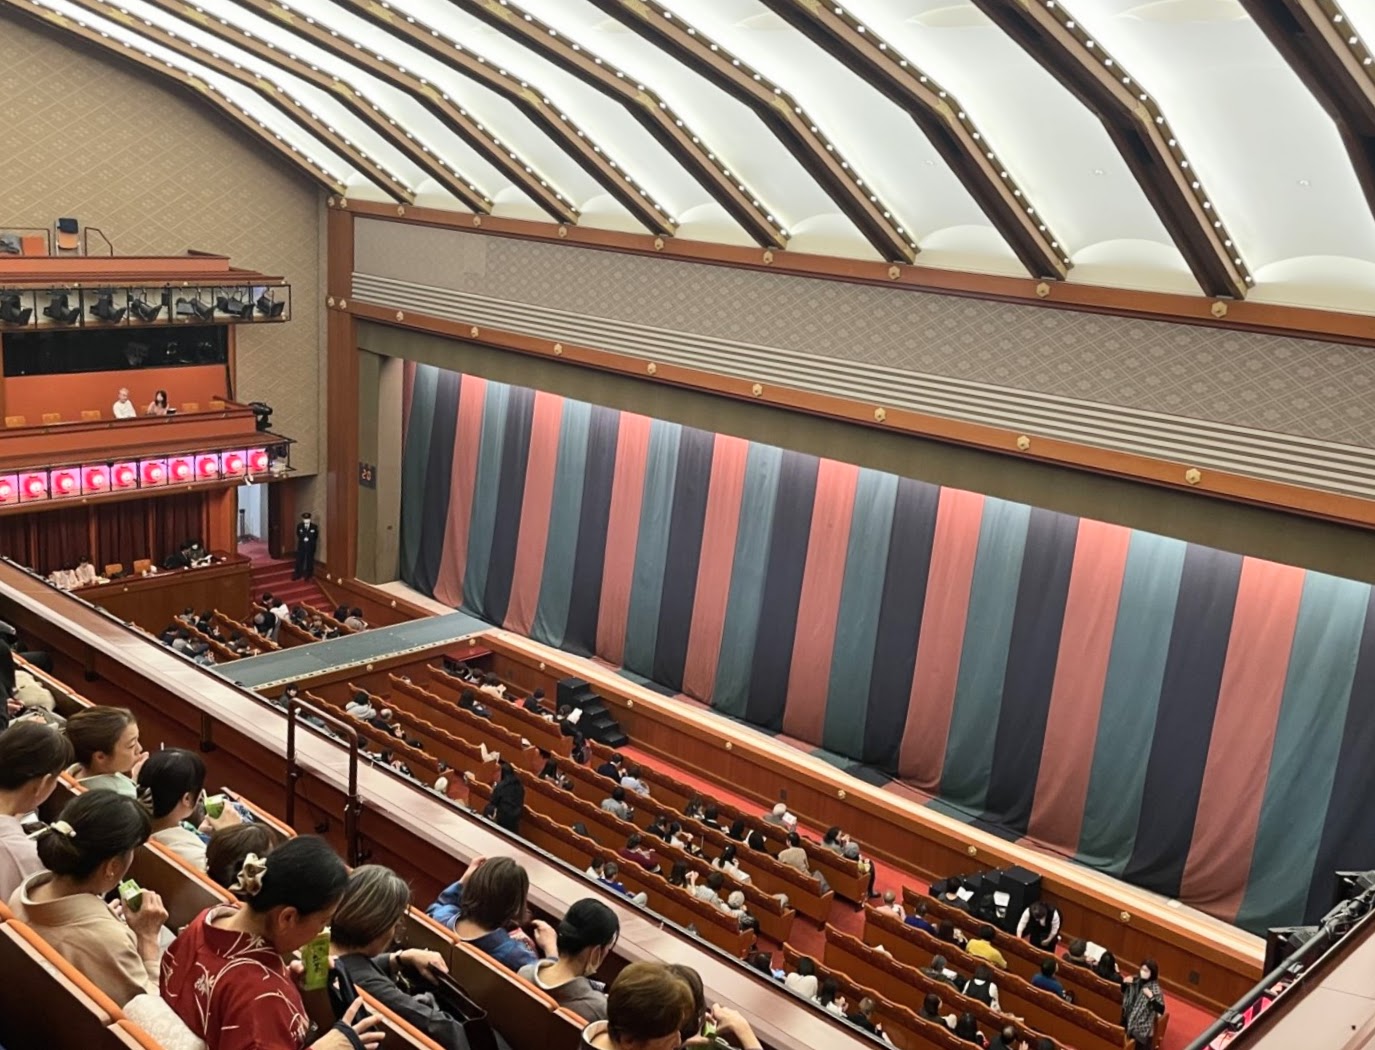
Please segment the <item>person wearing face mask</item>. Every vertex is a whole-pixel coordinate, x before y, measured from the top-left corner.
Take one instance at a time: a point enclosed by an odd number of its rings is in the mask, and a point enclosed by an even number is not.
[[[10,910],[121,1007],[139,994],[156,991],[160,949],[158,934],[168,915],[160,896],[146,889],[137,908],[125,908],[126,926],[101,899],[115,889],[126,876],[135,850],[148,840],[151,828],[147,812],[133,799],[105,789],[83,793],[64,806],[60,816],[37,839],[38,856],[46,870],[26,878],[9,900]]]
[[[1122,1020],[1127,1036],[1133,1040],[1137,1050],[1147,1050],[1151,1045],[1157,1017],[1163,1014],[1166,1008],[1158,979],[1158,963],[1153,959],[1145,959],[1141,965],[1137,974],[1125,982],[1123,994]]]
[[[596,973],[613,949],[619,935],[619,922],[614,912],[599,900],[589,898],[574,902],[557,928],[557,959],[543,960],[522,967],[517,975],[546,992],[560,1004],[589,1021],[605,1020],[607,1016],[607,995],[589,979]]]
[[[468,1050],[469,1043],[460,1025],[436,1004],[433,996],[424,992],[412,996],[396,982],[403,975],[418,977],[420,983],[433,982],[433,973],[448,971],[440,953],[413,948],[389,952],[410,905],[410,886],[390,869],[379,865],[366,865],[355,869],[330,923],[331,955],[335,957],[334,968],[354,989],[366,992],[447,1050]]]
[[[315,938],[328,923],[348,883],[348,870],[322,838],[302,835],[284,842],[265,860],[252,853],[244,859],[235,890],[245,902],[244,906],[222,905],[206,909],[185,928],[164,954],[160,977],[161,996],[193,1034],[205,1041],[208,1050],[304,1050],[313,1027],[285,960]],[[363,1002],[359,998],[328,1034],[310,1044],[316,1050],[352,1050],[379,1045],[384,1036],[378,1014],[357,1020]]]

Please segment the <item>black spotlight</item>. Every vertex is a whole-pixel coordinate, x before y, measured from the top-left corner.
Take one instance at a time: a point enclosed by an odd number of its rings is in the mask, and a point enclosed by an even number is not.
[[[266,294],[262,294],[258,299],[256,303],[257,308],[260,313],[270,318],[278,318],[283,315],[286,305],[286,300],[278,301],[271,298]]]
[[[27,324],[32,314],[32,307],[26,307],[22,305],[22,299],[20,293],[6,292],[0,295],[0,323],[18,325]]]
[[[155,305],[149,303],[145,297],[135,298],[131,295],[128,301],[128,310],[137,319],[144,322],[157,321],[163,307],[161,303]]]
[[[123,320],[126,312],[126,307],[113,307],[113,292],[103,290],[97,293],[96,302],[88,309],[91,315],[106,323],[117,323]]]
[[[270,430],[273,407],[261,401],[253,401],[248,406],[255,413],[256,431],[265,432]]]
[[[215,309],[197,297],[191,299],[177,298],[175,304],[175,311],[177,316],[194,316],[203,321],[211,320]]]
[[[77,321],[80,316],[80,307],[69,307],[69,297],[65,292],[51,296],[49,305],[43,308],[43,314],[53,320],[61,324],[71,324]]]
[[[250,299],[241,298],[237,295],[233,297],[218,296],[216,306],[220,312],[241,319],[251,319],[255,307]]]

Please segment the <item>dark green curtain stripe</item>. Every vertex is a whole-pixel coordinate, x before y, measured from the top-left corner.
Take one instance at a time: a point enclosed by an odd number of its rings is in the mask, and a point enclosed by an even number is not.
[[[425,366],[417,366],[411,396],[411,410],[403,443],[402,484],[400,525],[399,564],[402,577],[407,583],[426,594],[431,593],[418,586],[416,567],[420,556],[423,530],[433,525],[423,515],[435,390],[437,383],[439,370]]]
[[[1168,896],[1177,896],[1189,850],[1205,770],[1243,561],[1242,556],[1190,544],[1186,555],[1143,791],[1143,801],[1135,843],[1124,877]]]
[[[786,702],[792,652],[808,544],[819,460],[815,457],[784,450],[762,597],[762,614],[755,641],[745,713],[746,720],[775,731],[780,729]]]
[[[992,767],[994,739],[993,727],[998,724],[1010,638],[1031,508],[1001,500],[989,499],[985,503],[965,627],[965,636],[941,783],[941,794],[953,803],[978,813],[983,810]]]
[[[434,392],[430,442],[428,451],[424,497],[420,510],[422,521],[421,540],[414,567],[415,587],[423,593],[433,596],[442,561],[447,522],[459,398],[460,374],[447,370],[440,370]]]
[[[1142,801],[1150,746],[1163,681],[1187,543],[1138,532],[1132,534],[1124,575],[1086,799],[1077,860],[1118,875],[1131,858]]]
[[[1370,586],[1317,573],[1307,574],[1266,784],[1247,888],[1236,922],[1253,930],[1294,921],[1306,908],[1313,878],[1327,875],[1314,868],[1332,798],[1332,790],[1365,633],[1369,628]],[[1342,804],[1370,806],[1370,798],[1341,800]],[[1371,703],[1368,695],[1359,701],[1363,706]]]
[[[863,468],[858,474],[829,679],[822,745],[827,749],[842,754],[857,754],[862,750],[864,729],[853,715],[868,706],[872,679],[877,663],[875,655],[879,620],[885,592],[884,581],[893,529],[899,482],[898,476]]]
[[[678,692],[682,688],[703,540],[707,500],[711,481],[715,434],[685,426],[680,434],[668,539],[651,678]]]
[[[662,597],[665,589],[669,543],[680,446],[684,428],[677,424],[655,420],[651,424],[635,553],[635,564],[628,607],[623,664],[635,672],[652,677]]]
[[[481,435],[477,452],[477,467],[467,556],[463,583],[464,607],[489,622],[494,620],[487,612],[485,599],[498,501],[497,497],[501,479],[507,407],[510,399],[511,388],[503,384],[488,382],[484,402]]]
[[[992,767],[986,802],[986,819],[1024,834],[1028,828],[1043,749],[1080,519],[1036,508],[1030,516],[1010,640],[1000,718],[996,726]]]
[[[585,478],[592,410],[590,404],[565,399],[561,419],[556,471],[551,503],[549,532],[546,546],[539,598],[531,634],[538,642],[563,648],[571,600]]]
[[[579,511],[573,572],[563,644],[570,651],[582,656],[591,656],[595,653],[604,565],[620,416],[618,411],[601,406],[592,406],[590,414],[583,484]]]
[[[1340,870],[1364,871],[1375,867],[1375,792],[1375,673],[1375,591],[1367,601],[1340,747],[1338,751],[1328,805],[1307,894],[1303,923],[1318,923],[1335,901],[1337,881],[1333,873]],[[1258,914],[1275,911],[1273,905],[1258,906],[1253,909]]]
[[[763,609],[763,594],[784,452],[776,447],[751,443],[747,458],[744,487],[741,500],[732,575],[712,701],[714,706],[724,713],[737,718],[746,717],[746,702],[750,692],[751,666]]]
[[[905,478],[898,481],[874,644],[873,669],[864,706],[857,709],[855,721],[860,724],[861,759],[886,771],[896,771],[898,753],[905,725],[924,607],[940,492],[940,487]]]
[[[504,423],[500,474],[498,483],[487,579],[484,594],[484,606],[489,622],[500,624],[506,619],[511,591],[522,514],[533,419],[535,392],[529,388],[511,387]]]

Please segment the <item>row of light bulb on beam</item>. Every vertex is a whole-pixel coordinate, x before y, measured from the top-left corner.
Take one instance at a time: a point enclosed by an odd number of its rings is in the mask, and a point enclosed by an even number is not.
[[[267,472],[270,459],[265,448],[191,454],[116,463],[104,463],[26,471],[0,476],[0,506],[80,496],[104,495],[108,493],[249,476]]]

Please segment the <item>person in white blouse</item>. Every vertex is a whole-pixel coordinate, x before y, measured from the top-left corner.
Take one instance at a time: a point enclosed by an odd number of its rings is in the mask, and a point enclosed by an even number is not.
[[[137,408],[130,399],[128,388],[121,387],[118,392],[118,396],[112,407],[113,414],[116,419],[128,419],[138,417]]]
[[[203,791],[206,774],[204,762],[195,752],[179,748],[167,748],[151,754],[138,773],[138,799],[148,809],[152,822],[151,840],[164,846],[201,871],[206,871],[206,845],[196,830],[186,822],[195,812]],[[240,823],[242,819],[234,806],[226,805],[218,818],[205,817],[203,825],[208,831]]]

